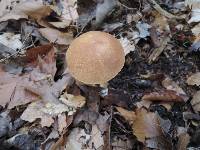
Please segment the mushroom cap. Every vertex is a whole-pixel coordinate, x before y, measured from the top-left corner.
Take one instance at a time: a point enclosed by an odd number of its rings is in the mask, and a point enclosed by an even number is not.
[[[105,83],[114,77],[120,72],[123,67],[125,60],[125,56],[124,51],[119,41],[111,35],[107,33],[98,31],[91,31],[86,33],[85,33],[80,36],[73,41],[70,45],[67,51],[66,58],[69,71],[72,75],[76,79],[86,84],[101,84]]]

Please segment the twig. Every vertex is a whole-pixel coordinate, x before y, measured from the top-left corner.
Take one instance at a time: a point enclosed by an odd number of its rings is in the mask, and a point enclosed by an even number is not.
[[[155,0],[148,0],[149,2],[153,7],[155,9],[162,15],[170,19],[174,18],[177,19],[184,19],[182,17],[174,15],[168,12],[161,8],[159,4],[157,4]]]
[[[118,0],[118,2],[119,4],[127,9],[132,10],[137,10],[137,8],[133,8],[129,7],[122,3]]]

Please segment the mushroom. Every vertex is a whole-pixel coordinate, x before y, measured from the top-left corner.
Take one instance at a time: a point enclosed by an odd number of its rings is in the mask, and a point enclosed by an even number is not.
[[[121,70],[124,64],[125,60],[125,56],[124,51],[120,43],[116,38],[109,34],[104,32],[96,31],[91,31],[86,33],[85,33],[80,36],[73,41],[70,45],[67,51],[66,58],[69,71],[75,79],[82,82],[86,84],[103,84],[115,77]]]

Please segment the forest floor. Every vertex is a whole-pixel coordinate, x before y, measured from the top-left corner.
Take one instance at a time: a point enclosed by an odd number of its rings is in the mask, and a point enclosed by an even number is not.
[[[0,7],[0,126],[0,149],[39,150],[110,150],[148,150],[152,149],[159,150],[195,150],[200,149],[200,34],[200,1],[195,0],[68,0],[0,0]],[[68,72],[65,55],[69,45],[78,36],[86,32],[95,30],[110,33],[120,41],[126,54],[125,65],[118,75],[108,82],[107,87],[102,87],[98,85],[87,85],[76,81]]]

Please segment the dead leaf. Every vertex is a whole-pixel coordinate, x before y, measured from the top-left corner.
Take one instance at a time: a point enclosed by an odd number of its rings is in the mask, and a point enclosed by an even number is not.
[[[70,0],[66,1],[60,1],[56,3],[57,4],[50,7],[57,13],[58,17],[59,15],[60,22],[53,22],[50,23],[57,27],[60,28],[64,28],[68,26],[73,22],[77,22],[75,21],[77,20],[79,16],[78,17],[77,6],[77,0]]]
[[[163,43],[162,41],[161,46],[153,50],[153,51],[149,57],[148,59],[148,63],[150,64],[157,60],[160,55],[166,47],[170,39],[171,38],[165,37],[165,39],[163,39]]]
[[[135,144],[135,141],[133,140],[128,139],[130,138],[119,138],[118,136],[114,136],[112,139],[112,143],[111,144],[113,149],[111,150],[128,150],[132,149],[134,144]]]
[[[51,115],[50,117],[50,115],[43,112],[42,110],[45,105],[40,101],[36,102],[34,102],[28,105],[28,106],[21,116],[21,119],[27,121],[32,122],[39,118],[41,119],[41,124],[43,128],[45,126],[50,127],[54,121],[52,117]]]
[[[138,138],[139,141],[144,142],[146,138],[151,138],[159,136],[162,134],[162,130],[161,130],[157,114],[156,113],[148,112],[147,111],[147,110],[143,108],[139,109],[136,110],[136,113],[130,111],[124,110],[122,112],[122,108],[119,110],[123,113],[121,115],[125,117],[125,119],[129,120],[129,122],[132,126],[134,135]],[[134,115],[135,114],[137,115]]]
[[[85,103],[85,97],[81,96],[82,95],[75,96],[71,94],[65,93],[62,95],[61,95],[60,99],[62,102],[70,107],[77,108],[81,108]]]
[[[184,96],[181,96],[174,91],[170,90],[163,90],[165,91],[154,92],[147,94],[145,94],[142,98],[142,100],[154,101],[158,101],[173,102],[183,102],[184,100]]]
[[[187,82],[188,85],[195,85],[199,86],[200,84],[200,72],[196,72],[198,73],[195,73],[188,77]]]
[[[119,40],[124,50],[125,55],[129,54],[130,52],[135,50],[135,46],[133,42],[132,44],[126,37],[121,37]]]
[[[189,6],[192,10],[192,14],[190,20],[189,18],[188,23],[199,22],[200,20],[200,16],[199,18],[200,12],[200,4],[198,0],[185,0],[185,6]]]
[[[164,150],[170,150],[174,149],[172,147],[172,142],[164,137],[165,136],[157,136],[159,137],[155,137],[148,139],[147,139],[145,143],[146,143],[146,147],[153,149]]]
[[[58,117],[58,129],[59,133],[62,133],[63,130],[65,130],[63,129],[67,127],[67,118],[65,113],[61,113],[63,114],[59,114]]]
[[[152,27],[150,25],[146,23],[138,22],[136,25],[136,26],[139,31],[139,37],[142,38],[147,38],[145,37],[150,36],[150,34],[148,30]]]
[[[116,107],[117,111],[129,122],[132,124],[135,119],[136,119],[136,115],[135,112],[131,111],[129,111],[120,107]]]
[[[152,15],[154,15],[155,19],[153,23],[152,22],[152,26],[156,27],[156,29],[159,30],[157,31],[161,33],[165,31],[169,31],[170,30],[169,27],[168,22],[166,17],[156,12]]]
[[[45,44],[47,45],[44,45],[32,48],[27,50],[25,54],[24,59],[26,62],[30,63],[37,60],[38,59],[38,55],[39,56],[43,57],[44,55],[48,54],[48,52],[53,48],[52,46],[54,45],[50,44]]]
[[[40,100],[39,99],[38,95],[31,93],[25,90],[24,84],[25,85],[31,85],[34,83],[30,81],[29,80],[29,75],[25,74],[25,75],[18,76],[18,75],[11,74],[2,70],[2,72],[0,72],[0,93],[2,93],[2,96],[5,96],[5,99],[2,100],[0,104],[0,105],[5,106],[5,104],[8,104],[8,108],[10,109],[15,107],[16,106],[26,104],[33,101],[38,100]],[[12,85],[12,87],[9,87],[9,85]],[[6,90],[7,92],[4,91]]]
[[[95,22],[96,26],[99,26],[103,21],[105,19],[109,12],[111,12],[116,5],[117,4],[115,0],[104,0],[103,3],[99,3],[97,4],[96,13],[96,20]]]
[[[148,112],[144,109],[142,108],[136,111],[136,117],[134,121],[132,126],[134,134],[135,134],[139,141],[144,142],[145,140],[145,138],[151,138],[159,136],[163,133],[162,132],[158,121],[157,114],[150,112]]]
[[[8,109],[11,109],[15,107],[16,106],[24,105],[25,104],[35,101],[40,100],[40,97],[38,95],[31,92],[27,91],[24,85],[28,86],[26,85],[32,86],[33,84],[33,82],[29,81],[29,77],[28,79],[25,75],[24,77],[16,79],[18,80],[14,90],[13,93],[12,97],[10,99],[11,101],[9,102]]]
[[[74,128],[71,132],[67,138],[67,141],[65,146],[65,150],[82,150],[86,144],[90,139],[91,137],[90,135],[85,133],[84,129],[78,128]]]
[[[6,46],[12,49],[16,54],[16,50],[18,50],[22,48],[23,46],[22,41],[21,43],[21,39],[20,35],[21,36],[20,34],[16,34],[8,32],[6,33],[2,33],[4,34],[0,35],[0,43],[1,43]]]
[[[103,135],[109,128],[110,118],[109,120],[110,116],[108,113],[106,113],[103,115],[99,114],[99,115],[96,121],[96,124],[98,128],[101,132]]]
[[[13,10],[6,14],[2,17],[1,16],[0,21],[7,21],[7,19],[14,19],[27,18],[26,15],[33,18],[34,19],[38,21],[38,23],[40,23],[42,19],[49,15],[52,11],[52,10],[49,6],[45,5],[44,4],[42,0],[37,1],[31,0],[30,1],[26,1],[21,3],[17,5],[16,6]]]
[[[136,104],[138,108],[140,108],[144,107],[148,109],[152,102],[150,101],[142,100],[136,103]]]
[[[91,138],[88,144],[89,144],[89,149],[102,149],[102,148],[104,145],[104,140],[102,135],[100,131],[97,127],[97,125],[93,125],[92,128],[91,134]]]
[[[195,35],[197,38],[200,34],[200,23],[196,25],[191,29],[191,30],[194,36]]]
[[[178,94],[182,94],[186,95],[186,94],[180,86],[175,82],[171,79],[167,77],[168,78],[165,78],[162,82],[163,87],[164,87],[168,90],[172,90],[177,92]]]
[[[197,91],[193,96],[192,100],[191,101],[191,105],[192,103],[193,108],[196,112],[200,111],[200,91]]]
[[[45,5],[44,4],[41,0],[37,1],[31,0],[33,1],[27,1],[16,6],[15,11],[18,12],[22,12],[35,19],[38,21],[45,17],[49,15],[52,11],[49,6]]]
[[[179,135],[178,140],[177,146],[177,150],[187,150],[187,145],[188,145],[190,141],[190,137],[188,133],[183,133]]]
[[[150,2],[151,4],[154,8],[154,9],[160,13],[162,15],[170,19],[174,19],[172,18],[177,19],[184,19],[182,17],[178,16],[176,16],[172,14],[161,8],[159,4],[156,4],[158,3],[154,0],[148,0],[149,4]]]
[[[10,102],[10,99],[16,86],[16,82],[10,82],[12,83],[3,84],[5,85],[0,85],[0,92],[1,98],[0,105],[4,107]]]
[[[73,35],[71,33],[67,33],[61,32],[58,30],[50,28],[40,28],[39,31],[43,36],[51,42],[53,43],[55,42],[59,44],[65,45],[69,45],[73,39]]]

